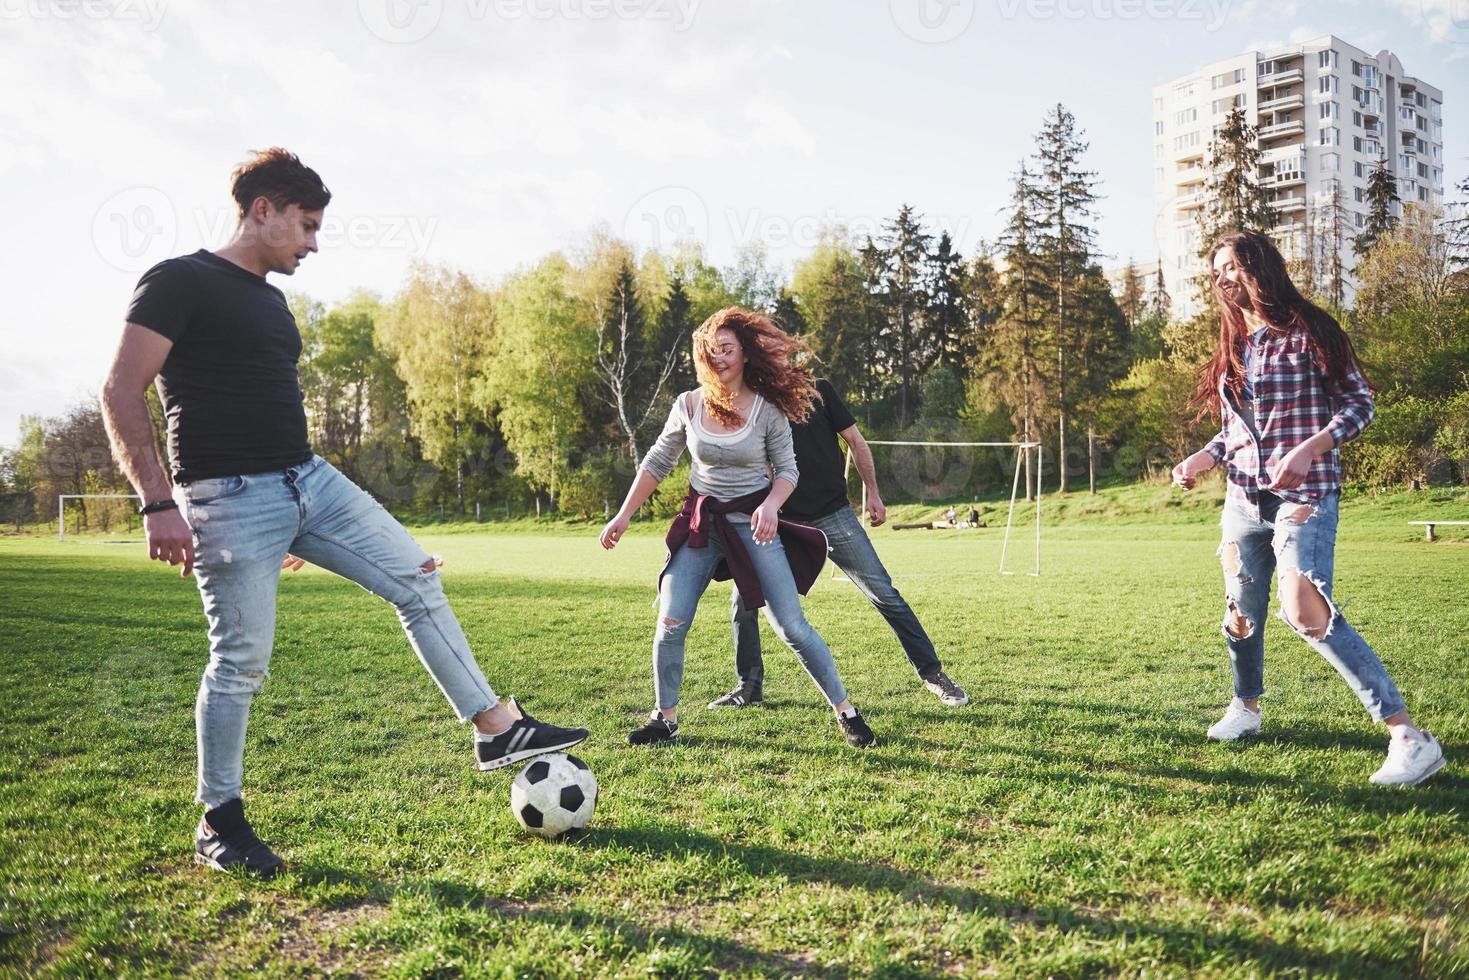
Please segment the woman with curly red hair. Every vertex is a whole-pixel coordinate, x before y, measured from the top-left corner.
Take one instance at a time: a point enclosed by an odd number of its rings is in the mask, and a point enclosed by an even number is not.
[[[1343,617],[1331,598],[1342,474],[1338,447],[1361,433],[1374,416],[1372,392],[1347,335],[1333,317],[1301,295],[1288,276],[1282,257],[1270,239],[1254,231],[1222,235],[1209,252],[1210,275],[1221,313],[1220,339],[1213,357],[1202,369],[1193,402],[1202,415],[1218,411],[1224,426],[1206,446],[1173,468],[1174,484],[1190,490],[1199,474],[1224,462],[1228,475],[1220,550],[1227,599],[1223,628],[1233,670],[1234,698],[1222,718],[1206,732],[1209,738],[1227,742],[1260,731],[1263,687],[1264,631],[1272,576],[1278,571],[1281,618],[1344,678],[1376,722],[1385,723],[1392,734],[1387,759],[1369,781],[1378,784],[1418,784],[1444,766],[1443,750],[1433,736],[1415,726],[1399,693],[1376,653]]]
[[[684,666],[685,640],[699,600],[712,578],[733,578],[747,608],[762,608],[779,638],[793,650],[835,712],[838,725],[854,748],[873,744],[874,735],[847,696],[828,646],[803,615],[799,599],[815,582],[826,556],[826,537],[818,530],[780,520],[778,514],[798,480],[789,421],[806,418],[817,395],[812,373],[795,359],[808,348],[761,313],[731,306],[712,315],[693,334],[699,388],[678,395],[658,441],[646,455],[618,513],[600,532],[603,548],[615,548],[635,512],[672,471],[686,447],[692,459],[689,493],[666,538],[670,554],[659,579],[659,610],[653,645],[654,686],[657,705],[646,723],[628,735],[631,745],[670,743],[678,738],[677,706]]]

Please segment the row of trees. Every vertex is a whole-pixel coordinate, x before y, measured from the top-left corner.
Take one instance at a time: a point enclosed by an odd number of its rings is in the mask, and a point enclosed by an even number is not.
[[[758,245],[745,247],[725,269],[710,264],[695,241],[644,254],[599,228],[576,249],[550,254],[490,286],[454,269],[419,265],[391,299],[364,292],[330,309],[302,295],[291,298],[304,343],[300,370],[314,446],[357,481],[401,510],[464,514],[484,508],[598,514],[621,495],[677,393],[695,385],[691,332],[710,313],[732,303],[765,309],[809,342],[824,373],[844,391],[870,438],[1038,441],[1058,465],[1045,469],[1061,492],[1108,473],[1128,478],[1165,469],[1205,438],[1213,420],[1196,420],[1185,407],[1195,370],[1216,341],[1218,317],[1207,289],[1203,312],[1189,319],[1172,318],[1161,269],[1128,265],[1115,283],[1103,275],[1094,225],[1099,179],[1086,165],[1087,140],[1069,111],[1057,104],[1044,118],[1033,153],[1015,168],[1000,238],[968,257],[906,204],[872,236],[858,240],[835,226],[785,276]],[[1466,222],[1410,206],[1397,218],[1391,174],[1382,167],[1373,177],[1372,219],[1352,243],[1358,254],[1356,309],[1343,309],[1340,262],[1318,247],[1295,252],[1293,276],[1347,324],[1379,390],[1379,423],[1348,454],[1351,475],[1375,483],[1469,480],[1469,295],[1461,265],[1469,246]],[[57,494],[120,489],[94,404],[83,404],[60,419],[26,419],[21,445],[0,454],[0,488],[19,521],[27,507],[46,517]],[[1270,231],[1276,220],[1258,179],[1254,132],[1236,113],[1212,142],[1201,239],[1238,226]],[[969,480],[943,487],[901,479],[888,482],[892,495],[971,494],[1010,485],[1002,456],[968,461]],[[1026,493],[1035,493],[1037,478],[1025,470]]]

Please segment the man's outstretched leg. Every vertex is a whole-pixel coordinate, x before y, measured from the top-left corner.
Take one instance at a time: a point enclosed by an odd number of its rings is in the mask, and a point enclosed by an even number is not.
[[[893,585],[891,578],[854,511],[848,506],[811,523],[827,535],[832,560],[882,615],[899,640],[913,668],[927,689],[950,707],[966,705],[969,699],[967,692],[946,674],[932,642],[908,603]]]
[[[408,532],[384,508],[324,460],[316,459],[301,468],[293,483],[300,491],[304,514],[300,534],[291,546],[292,554],[339,574],[394,605],[412,648],[462,721],[473,721],[476,763],[481,770],[497,769],[542,753],[563,751],[587,739],[585,728],[565,728],[540,721],[521,710],[514,700],[502,701],[489,686],[447,601],[436,561],[419,547]]]

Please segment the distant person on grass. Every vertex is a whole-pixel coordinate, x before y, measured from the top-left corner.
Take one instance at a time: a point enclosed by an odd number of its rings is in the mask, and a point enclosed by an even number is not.
[[[1194,487],[1197,476],[1222,462],[1228,467],[1221,554],[1227,606],[1223,626],[1234,675],[1234,697],[1222,719],[1207,731],[1210,738],[1227,742],[1260,731],[1265,626],[1272,575],[1278,570],[1282,618],[1345,679],[1375,721],[1384,722],[1392,732],[1386,761],[1370,779],[1377,784],[1419,784],[1444,766],[1444,754],[1436,738],[1415,726],[1395,685],[1371,647],[1346,621],[1331,599],[1341,480],[1340,445],[1360,434],[1374,416],[1372,393],[1347,335],[1332,317],[1302,296],[1288,277],[1281,255],[1268,237],[1250,231],[1220,237],[1209,252],[1210,273],[1221,312],[1220,344],[1201,374],[1193,402],[1201,412],[1221,412],[1224,426],[1208,445],[1173,468],[1174,483],[1185,491]]]
[[[803,478],[780,511],[787,519],[823,530],[830,545],[830,557],[889,624],[924,686],[949,707],[967,704],[968,694],[945,673],[935,648],[912,609],[896,588],[848,500],[842,441],[848,445],[867,494],[867,510],[872,527],[882,525],[887,513],[879,490],[871,451],[835,387],[826,379],[816,380],[818,400],[808,418],[791,426],[795,458]],[[764,675],[758,619],[742,602],[738,587],[731,596],[736,661],[737,687],[708,705],[712,708],[739,708],[762,704]]]
[[[273,644],[278,578],[289,553],[338,573],[393,604],[415,652],[463,722],[472,720],[478,768],[493,769],[533,755],[568,748],[585,739],[587,731],[544,724],[497,697],[484,677],[445,598],[435,562],[381,506],[310,449],[297,368],[302,340],[283,293],[265,280],[268,273],[293,274],[305,256],[317,251],[316,235],[331,195],[316,173],[282,148],[257,153],[231,175],[239,223],[228,246],[164,261],[145,273],[132,296],[122,338],[101,396],[113,453],[142,499],[149,556],[194,573],[208,624],[210,655],[196,701],[198,768],[197,801],[206,807],[196,835],[196,861],[209,867],[275,874],[284,864],[252,831],[242,804],[243,756],[250,703],[266,677]],[[143,392],[156,378],[166,420],[170,477],[163,470]]]
[[[875,742],[871,730],[848,698],[828,645],[805,618],[799,599],[817,579],[827,552],[823,533],[779,519],[779,512],[799,483],[789,421],[807,417],[817,393],[810,371],[792,359],[807,348],[763,314],[731,306],[712,315],[694,333],[695,364],[700,387],[677,396],[660,437],[646,455],[617,515],[601,530],[602,547],[614,549],[635,514],[688,448],[692,461],[690,485],[683,507],[666,536],[669,556],[659,578],[658,616],[653,645],[655,707],[646,723],[627,736],[632,745],[667,743],[678,739],[677,709],[683,674],[686,637],[700,599],[712,578],[733,578],[751,609],[763,608],[778,636],[793,650],[836,714],[836,720],[850,745],[863,749]]]

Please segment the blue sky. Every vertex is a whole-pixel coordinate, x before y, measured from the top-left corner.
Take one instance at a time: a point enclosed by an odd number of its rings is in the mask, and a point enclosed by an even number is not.
[[[1151,86],[1226,55],[1331,33],[1372,52],[1392,48],[1409,72],[1444,89],[1446,177],[1457,184],[1469,167],[1469,0],[1321,0],[1273,3],[1244,0],[335,0],[326,3],[157,0],[0,0],[0,178],[11,232],[0,239],[0,265],[12,302],[0,334],[0,443],[13,443],[21,413],[55,414],[101,381],[136,277],[154,259],[224,243],[231,225],[226,176],[248,148],[285,144],[320,171],[334,193],[321,252],[280,284],[330,302],[361,286],[392,294],[412,259],[446,263],[490,280],[553,249],[574,245],[597,221],[647,247],[692,232],[723,265],[743,242],[762,241],[783,265],[804,254],[822,224],[872,228],[907,201],[954,235],[966,253],[996,233],[1012,173],[1051,104],[1064,102],[1091,140],[1089,163],[1101,175],[1100,246],[1118,261],[1152,259]]]

